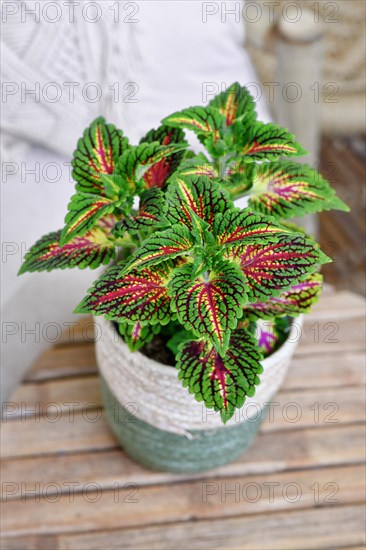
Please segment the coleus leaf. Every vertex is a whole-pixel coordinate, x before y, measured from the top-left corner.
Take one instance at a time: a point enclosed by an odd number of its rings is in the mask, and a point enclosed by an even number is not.
[[[173,128],[169,126],[163,124],[156,129],[151,129],[142,139],[141,137],[140,143],[150,143],[157,142],[162,145],[168,145],[172,143],[181,143],[185,142],[185,136],[183,130],[177,128]]]
[[[100,176],[104,187],[104,195],[113,200],[120,198],[124,201],[129,200],[132,205],[133,203],[133,194],[134,188],[130,187],[124,177],[118,174],[112,174],[104,175],[104,174]]]
[[[246,300],[245,286],[242,274],[236,267],[229,262],[221,262],[210,274],[199,276],[193,280],[193,264],[187,264],[176,269],[169,284],[169,292],[172,298],[172,308],[177,314],[179,321],[189,330],[201,338],[210,340],[219,351],[226,352],[230,337],[230,331],[236,327],[241,313],[242,306]]]
[[[219,177],[219,173],[213,164],[201,153],[189,159],[184,160],[179,167],[179,176],[206,176],[210,178],[210,179]]]
[[[216,109],[208,107],[196,106],[198,107],[191,107],[178,112],[174,113],[163,119],[163,123],[169,126],[177,128],[185,128],[194,132],[200,136],[212,136],[214,140],[219,139],[220,131],[225,120],[224,116]]]
[[[254,213],[248,208],[241,210],[236,208],[227,211],[223,214],[218,214],[215,218],[213,225],[213,230],[216,236],[218,244],[227,247],[237,246],[243,244],[250,244],[276,242],[280,235],[289,234],[290,230],[282,226],[271,217],[265,216],[259,213]]]
[[[313,241],[304,237],[300,234],[292,234],[294,235],[281,237],[278,242],[265,245],[245,245],[235,250],[230,250],[228,254],[232,260],[236,258],[239,263],[246,280],[246,286],[249,302],[254,302],[262,300],[269,300],[272,296],[277,296],[284,290],[301,281],[305,277],[315,271],[318,265],[330,261],[319,249]]]
[[[77,148],[74,154],[72,162],[73,171],[72,175],[77,183],[76,188],[78,191],[88,193],[104,194],[104,186],[101,180],[101,174],[113,174],[117,162],[120,156],[128,149],[129,145],[128,139],[124,137],[122,131],[117,129],[114,125],[105,123],[104,118],[100,117],[93,121],[91,125],[86,129],[82,138],[78,141]]]
[[[260,382],[259,376],[263,371],[260,361],[262,357],[257,345],[255,338],[243,329],[236,329],[231,336],[229,348],[225,355],[220,355],[209,341],[189,341],[182,346],[177,358],[178,377],[182,383],[199,402],[203,401],[206,407],[221,412],[221,419],[225,422],[233,416],[236,408],[242,407],[247,396],[253,397],[255,388]]]
[[[252,185],[251,171],[250,168],[256,164],[254,163],[245,163],[242,158],[238,159],[234,157],[230,161],[225,171],[225,176],[222,182],[222,185],[230,198],[234,200],[240,196],[247,194]]]
[[[247,88],[241,86],[237,82],[233,84],[226,90],[217,95],[210,101],[209,106],[218,109],[225,117],[227,127],[228,126],[232,125],[236,119],[241,118],[246,120],[248,119],[252,120],[256,118],[255,103]]]
[[[140,349],[148,343],[152,341],[154,337],[161,331],[162,325],[158,324],[150,325],[152,324],[142,324],[139,320],[134,323],[127,323],[129,322],[118,323],[119,331],[121,335],[131,351],[136,351]]]
[[[333,209],[348,211],[349,209],[337,196],[327,181],[315,170],[307,165],[302,165],[292,162],[274,162],[253,165],[253,170],[252,174],[253,186],[249,204],[254,210],[282,218],[290,218],[296,216]]]
[[[167,218],[172,224],[179,223],[183,223],[192,230],[193,225],[192,220],[192,213],[194,213],[200,218],[212,226],[215,215],[224,212],[231,206],[219,184],[206,177],[200,176],[182,176],[178,174],[171,183],[166,194],[167,208]]]
[[[122,277],[120,276],[121,267],[117,265],[109,269],[94,285],[88,292],[88,294],[74,311],[78,313],[92,313],[96,315],[104,315],[107,319],[125,321],[132,323],[167,324],[171,318],[170,299],[168,295],[167,286],[171,276],[172,266],[168,261],[163,264],[139,270],[133,270]]]
[[[65,226],[61,234],[60,244],[63,245],[70,241],[77,236],[81,236],[90,230],[95,226],[99,219],[113,212],[119,205],[119,203],[108,198],[88,193],[76,193],[72,197],[68,207],[68,212],[65,218]]]
[[[148,188],[156,187],[163,188],[171,175],[178,167],[184,156],[184,151],[180,150],[152,165],[146,172],[143,177],[145,184]],[[151,130],[140,141],[140,143],[148,143],[157,142],[162,145],[165,146],[176,143],[177,144],[186,144],[185,138],[183,130],[177,128],[173,128],[162,124],[159,128]]]
[[[180,153],[187,147],[186,143],[162,145],[158,142],[151,143],[145,142],[126,151],[119,160],[116,169],[117,173],[122,175],[127,181],[130,186],[135,186],[137,191],[155,186],[162,187],[176,166],[177,157],[174,157],[170,163],[169,158],[173,155]]]
[[[139,248],[131,258],[127,266],[123,269],[122,274],[132,269],[142,266],[150,266],[158,264],[165,260],[173,259],[186,254],[193,248],[194,242],[190,231],[184,224],[176,224],[170,228],[150,237],[143,242]]]
[[[323,277],[318,273],[313,273],[306,279],[299,282],[277,296],[272,296],[266,301],[257,301],[253,303],[246,304],[244,307],[245,312],[259,318],[267,319],[287,315],[295,316],[301,313],[307,313],[318,300],[322,290],[322,285]]]
[[[294,136],[286,129],[271,123],[266,124],[261,122],[256,121],[247,125],[240,138],[240,151],[245,156],[245,160],[252,160],[252,161],[265,159],[274,160],[282,156],[301,156],[307,153],[295,140]]]
[[[165,216],[165,204],[163,192],[157,188],[152,188],[143,192],[140,199],[140,207],[137,215],[132,217],[127,217],[123,220],[117,223],[114,229],[114,234],[119,235],[123,234],[125,231],[136,232],[151,227],[161,227],[167,223]]]
[[[76,237],[68,243],[62,246],[60,244],[61,230],[48,234],[35,243],[27,253],[19,274],[26,272],[43,271],[50,271],[54,269],[61,269],[77,267],[81,269],[88,267],[92,269],[96,268],[107,263],[115,257],[115,250],[118,243],[112,236],[111,232],[116,220],[112,215],[102,218],[92,230],[80,237]]]

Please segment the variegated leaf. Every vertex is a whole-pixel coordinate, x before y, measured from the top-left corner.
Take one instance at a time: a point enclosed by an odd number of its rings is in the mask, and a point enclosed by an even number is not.
[[[206,407],[221,412],[221,419],[225,422],[233,416],[236,408],[242,407],[247,396],[252,397],[255,392],[255,388],[260,382],[259,376],[263,371],[260,361],[262,356],[258,348],[257,343],[253,336],[243,329],[237,329],[232,333],[228,350],[224,356],[220,355],[208,341],[189,341],[183,345],[177,359],[178,376],[182,383],[198,401],[203,401]]]
[[[128,139],[124,137],[122,131],[117,129],[114,125],[106,123],[104,119],[100,117],[95,120],[85,131],[83,136],[78,142],[77,147],[72,162],[73,171],[72,175],[77,183],[76,189],[81,192],[90,193],[94,193],[104,195],[104,186],[101,180],[101,174],[113,174],[117,162],[119,158],[129,147]]]
[[[50,271],[56,269],[61,269],[77,267],[81,269],[88,267],[92,269],[96,268],[101,265],[106,264],[115,257],[115,249],[119,242],[111,235],[111,231],[116,220],[113,216],[107,216],[100,220],[94,228],[81,237],[76,237],[68,243],[62,246],[60,244],[61,230],[48,234],[35,243],[27,253],[19,274],[26,272],[43,271]]]
[[[278,161],[259,165],[253,165],[253,171],[252,175],[253,183],[249,204],[254,210],[280,218],[290,218],[296,216],[333,209],[348,211],[349,209],[337,196],[326,180],[315,170],[309,166],[295,163]]]
[[[218,244],[227,247],[239,246],[244,243],[250,244],[276,242],[281,235],[290,234],[290,230],[275,222],[274,218],[257,213],[253,213],[249,208],[241,210],[236,208],[227,211],[223,214],[218,214],[215,218],[213,226],[213,230],[216,236]]]
[[[250,245],[244,245],[240,248],[229,252],[230,258],[238,261],[246,279],[246,286],[249,302],[264,301],[278,295],[283,291],[298,283],[316,270],[317,266],[330,260],[319,249],[315,243],[299,234],[281,237],[277,243]]]
[[[274,160],[282,156],[294,156],[298,157],[306,154],[306,152],[295,140],[294,136],[286,129],[271,123],[267,124],[258,121],[247,125],[240,139],[240,151],[245,156],[245,160],[252,160],[252,161],[265,159]]]
[[[224,180],[222,184],[229,197],[233,200],[243,195],[247,195],[249,190],[252,186],[251,167],[256,163],[245,163],[242,158],[238,159],[234,157],[226,167]]]
[[[137,320],[135,323],[129,323],[127,322],[119,323],[119,331],[121,335],[131,351],[136,351],[140,349],[147,344],[152,341],[154,337],[161,331],[162,325],[158,324],[150,325],[152,324],[143,324]]]
[[[166,180],[176,168],[179,154],[179,162],[180,160],[182,151],[187,147],[186,143],[162,145],[158,142],[145,142],[131,148],[120,158],[116,169],[118,174],[122,175],[131,187],[135,186],[137,191],[155,186],[160,187],[164,186]],[[169,160],[172,155],[173,159]]]
[[[203,275],[193,279],[193,264],[188,264],[176,269],[169,285],[169,292],[172,298],[172,307],[177,313],[179,321],[188,329],[198,336],[206,340],[210,340],[217,349],[223,352],[227,349],[231,330],[237,326],[242,307],[246,300],[245,286],[243,277],[238,269],[229,262],[222,262],[207,277]]]
[[[217,95],[210,101],[209,106],[216,108],[225,116],[226,124],[228,126],[232,125],[236,119],[253,120],[256,118],[255,103],[247,88],[241,86],[237,82],[233,84],[226,90]]]
[[[200,218],[209,224],[212,225],[215,216],[219,213],[225,212],[231,206],[224,193],[220,188],[219,184],[206,177],[200,176],[182,176],[178,174],[173,180],[169,187],[166,197],[167,203],[167,217],[171,224],[179,223],[183,223],[192,230],[193,225],[192,220],[192,213],[194,213]]]
[[[88,294],[75,310],[78,313],[92,313],[96,315],[103,315],[108,319],[134,323],[139,322],[143,324],[166,324],[171,319],[170,306],[170,300],[167,290],[167,286],[171,276],[172,267],[167,261],[163,264],[140,270],[133,270],[122,277],[120,275],[121,267],[117,265],[109,269],[94,285],[90,290]]]
[[[150,143],[157,142],[162,145],[168,145],[174,143],[181,143],[185,142],[185,138],[184,131],[180,129],[171,127],[163,124],[156,129],[151,130],[140,140],[140,144],[145,142]]]
[[[211,179],[218,178],[220,174],[212,163],[201,153],[189,159],[184,160],[179,167],[179,176],[206,176]]]
[[[152,165],[143,176],[145,184],[148,188],[156,187],[160,188],[164,187],[168,179],[171,175],[179,166],[185,154],[183,150],[180,150]],[[157,142],[164,146],[172,144],[186,144],[185,138],[183,130],[176,128],[172,128],[165,125],[162,125],[155,130],[150,130],[145,137],[140,140],[140,143],[149,142],[147,143]]]
[[[133,196],[134,188],[130,187],[128,183],[122,175],[116,174],[110,174],[106,175],[102,174],[101,178],[104,188],[104,193],[108,198],[112,200],[116,200],[119,198],[124,201],[128,201],[133,205]]]
[[[213,139],[219,139],[220,131],[225,121],[224,117],[217,109],[206,107],[197,106],[188,108],[170,115],[163,120],[163,123],[174,128],[184,128],[188,130],[191,130],[200,136],[212,136]]]
[[[184,224],[177,224],[166,230],[161,231],[156,235],[150,237],[144,241],[136,252],[131,258],[128,264],[124,269],[122,273],[141,266],[150,266],[158,264],[166,260],[173,259],[186,254],[193,248],[194,242],[190,231]]]
[[[314,273],[305,280],[303,280],[277,296],[272,296],[266,301],[257,301],[245,305],[245,312],[254,316],[265,319],[287,315],[295,316],[301,313],[307,313],[318,300],[321,294],[323,277],[318,273]]]
[[[165,205],[163,192],[157,188],[151,188],[142,193],[140,201],[140,207],[137,215],[132,217],[127,217],[123,220],[117,223],[114,229],[114,233],[117,235],[122,235],[125,231],[136,232],[151,227],[161,227],[167,223],[165,216]]]
[[[119,205],[119,203],[108,198],[88,193],[78,193],[73,195],[68,206],[68,212],[65,218],[65,226],[61,234],[60,244],[63,245],[69,242],[77,236],[82,236],[93,228],[101,218],[113,212]]]

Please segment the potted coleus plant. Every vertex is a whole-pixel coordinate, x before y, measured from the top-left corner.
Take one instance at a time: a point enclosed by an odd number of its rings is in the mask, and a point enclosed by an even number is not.
[[[263,412],[280,385],[299,336],[300,314],[307,312],[320,295],[322,280],[318,267],[329,260],[303,231],[286,221],[292,217],[334,208],[348,210],[326,181],[312,168],[280,157],[297,157],[306,153],[285,128],[257,121],[254,102],[247,90],[236,83],[205,106],[193,107],[168,116],[158,130],[152,130],[134,147],[119,129],[99,118],[93,122],[79,142],[72,162],[76,191],[69,205],[64,228],[40,239],[26,255],[21,272],[74,267],[93,268],[110,263],[75,311],[99,316],[96,322],[96,348],[108,421],[128,453],[147,466],[176,471],[196,471],[232,461],[251,442],[263,416]],[[194,131],[207,153],[189,151],[183,129]],[[246,196],[246,208],[240,209],[233,201]]]

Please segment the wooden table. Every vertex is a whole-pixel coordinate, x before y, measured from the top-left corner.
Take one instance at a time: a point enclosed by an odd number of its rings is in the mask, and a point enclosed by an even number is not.
[[[207,473],[186,476],[149,471],[132,462],[119,448],[103,417],[92,341],[85,342],[88,319],[75,331],[73,343],[65,339],[42,356],[12,397],[13,406],[2,426],[2,548],[11,549],[191,549],[206,548],[279,549],[362,548],[365,533],[363,500],[365,493],[364,387],[365,303],[361,297],[347,292],[326,294],[306,321],[301,342],[282,390],[276,397],[271,417],[264,422],[260,435],[246,455],[234,463]]]

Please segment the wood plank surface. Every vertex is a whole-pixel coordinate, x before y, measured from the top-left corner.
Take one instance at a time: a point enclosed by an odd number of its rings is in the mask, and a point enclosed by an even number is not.
[[[260,514],[252,516],[216,520],[212,522],[207,520],[190,523],[188,529],[186,523],[165,524],[140,529],[136,528],[98,531],[60,535],[30,535],[23,537],[15,537],[3,539],[2,550],[98,550],[104,548],[110,550],[144,550],[148,549],[157,550],[188,550],[208,550],[217,549],[240,550],[309,550],[336,549],[359,550],[364,549],[365,534],[364,527],[365,517],[363,507],[359,505],[329,507],[321,507],[313,509]]]
[[[82,319],[72,335],[67,335],[39,359],[12,397],[1,429],[2,548],[10,550],[71,550],[101,548],[146,549],[210,549],[217,548],[258,550],[344,548],[356,550],[364,544],[365,446],[365,333],[365,300],[348,292],[327,292],[305,320],[300,342],[287,377],[252,447],[235,462],[212,471],[184,475],[150,471],[135,463],[120,449],[105,420],[100,396],[90,318]]]
[[[16,513],[19,508],[19,501],[13,500],[7,502],[2,514],[2,533],[9,536],[31,534],[47,534],[119,528],[206,519],[215,519],[285,510],[292,510],[324,505],[345,505],[362,501],[365,494],[365,465],[325,468],[317,471],[307,470],[277,474],[262,474],[258,476],[238,476],[234,479],[222,478],[219,482],[214,478],[206,480],[188,481],[178,485],[174,484],[142,487],[134,483],[128,486],[115,484],[112,489],[101,489],[97,482],[84,487],[83,493],[64,495],[48,495],[46,482],[39,498],[35,498],[31,495],[22,502],[22,514]]]
[[[75,492],[82,491],[83,485],[97,480],[102,488],[106,488],[117,482],[121,485],[134,482],[142,486],[191,479],[206,479],[212,477],[212,471],[184,475],[165,472],[150,471],[132,461],[123,451],[116,447],[115,449],[98,452],[43,456],[3,460],[1,470],[3,495],[8,500],[21,497],[22,483],[27,487],[41,488],[46,471],[48,478],[57,484],[53,492],[66,494],[69,489],[66,482],[77,480],[80,485],[74,487]],[[366,440],[365,428],[361,425],[341,427],[330,426],[320,430],[316,428],[294,431],[283,432],[280,437],[275,433],[262,433],[248,451],[236,461],[213,470],[216,478],[240,476],[321,467],[360,464],[364,461]],[[52,486],[47,493],[52,494]]]
[[[364,316],[354,317],[355,318],[342,320],[337,319],[316,321],[306,321],[301,332],[301,345],[298,346],[297,354],[309,356],[314,354],[325,355],[342,352],[351,351],[363,351],[365,344],[365,337],[366,325]]]
[[[40,358],[28,372],[25,377],[25,382],[47,380],[53,378],[59,378],[95,374],[97,371],[94,344],[90,342],[73,345],[71,344],[58,345],[44,352]]]
[[[132,529],[92,535],[60,537],[60,549],[69,550],[107,548],[111,550],[123,548],[128,550],[137,549],[170,550],[174,548],[180,550],[210,549],[273,550],[297,550],[349,548],[349,544],[363,544],[365,539],[364,522],[364,511],[361,507],[353,506],[343,507],[338,508],[294,511],[278,514],[267,514],[250,517],[243,517],[191,523],[188,529],[184,523],[166,526],[164,525],[142,529]]]

